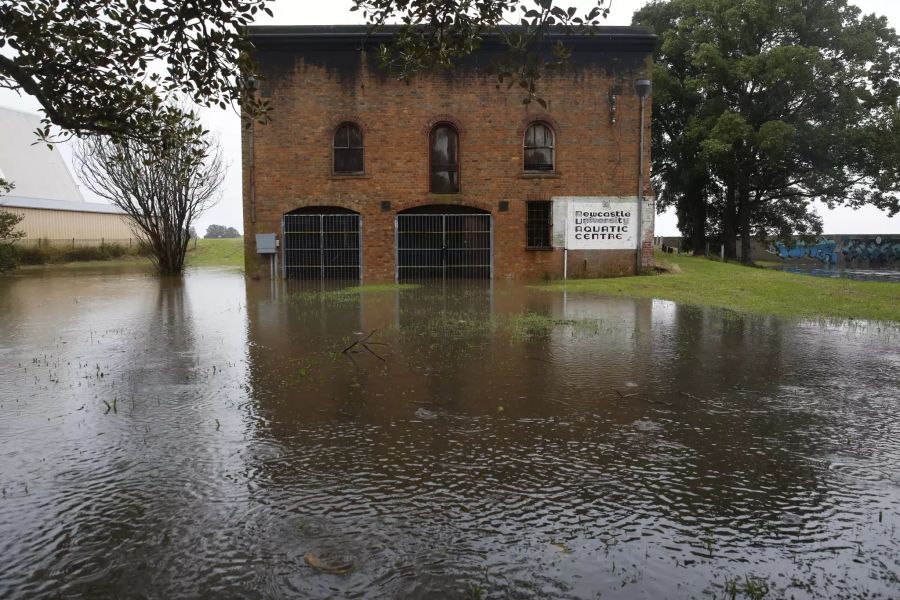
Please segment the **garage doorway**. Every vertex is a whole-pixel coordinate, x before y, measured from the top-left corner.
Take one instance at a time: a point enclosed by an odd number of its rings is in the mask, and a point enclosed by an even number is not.
[[[286,279],[361,282],[361,229],[360,214],[338,207],[316,206],[296,210],[284,215],[282,220],[283,244],[283,274]]]
[[[397,281],[402,282],[429,280],[491,280],[493,270],[492,235],[492,218],[490,213],[476,209],[452,205],[431,205],[408,210],[397,215],[395,224],[397,256]]]

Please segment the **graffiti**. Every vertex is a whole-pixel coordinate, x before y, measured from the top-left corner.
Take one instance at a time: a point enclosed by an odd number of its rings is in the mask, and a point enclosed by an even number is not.
[[[838,261],[837,242],[833,240],[822,239],[814,244],[806,244],[802,241],[798,242],[790,249],[780,241],[774,242],[774,251],[783,259],[800,259],[809,258],[817,260],[827,266],[835,265]]]
[[[845,261],[850,262],[864,262],[871,266],[894,267],[900,267],[900,238],[886,238],[882,236],[877,236],[872,238],[853,239],[845,240],[841,252]]]

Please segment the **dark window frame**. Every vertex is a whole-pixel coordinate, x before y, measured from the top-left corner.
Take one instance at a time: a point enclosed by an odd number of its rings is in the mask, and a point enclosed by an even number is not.
[[[526,250],[553,250],[552,234],[553,220],[553,202],[549,200],[532,200],[526,202],[526,217],[525,221],[526,235]]]
[[[430,130],[428,138],[428,161],[429,165],[428,178],[428,185],[429,193],[441,195],[461,194],[461,144],[459,128],[454,123],[447,121],[442,121],[434,124]],[[434,143],[436,132],[445,127],[454,133],[456,141],[456,152],[454,170],[444,169],[440,169],[441,172],[455,172],[456,176],[456,187],[455,191],[448,192],[434,191],[434,179],[435,168],[434,159]],[[442,166],[450,166],[448,165],[439,165]]]
[[[331,171],[332,176],[341,177],[357,177],[364,176],[366,172],[365,167],[365,134],[362,127],[358,123],[351,121],[343,121],[333,131],[331,145],[332,152]],[[337,157],[338,151],[353,151],[357,149],[360,153],[360,161],[362,170],[356,171],[341,171],[337,169]],[[353,146],[351,141],[349,129],[347,137],[347,146],[338,146],[338,136],[344,128],[355,128],[359,134],[360,146]]]
[[[545,121],[532,121],[525,129],[522,141],[523,172],[528,174],[539,173],[547,173],[552,174],[557,172],[557,168],[556,141],[557,137],[554,127],[549,123]],[[550,163],[549,168],[529,168],[527,160],[528,149],[549,149],[550,153]],[[536,145],[528,146],[528,140],[529,132],[534,128],[539,126],[544,127],[551,134],[551,141],[549,146],[543,145]]]

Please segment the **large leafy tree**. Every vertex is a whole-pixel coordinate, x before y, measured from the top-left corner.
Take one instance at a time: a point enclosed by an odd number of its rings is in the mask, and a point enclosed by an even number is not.
[[[180,131],[184,123],[178,102],[186,97],[203,106],[241,106],[244,116],[264,119],[266,105],[255,95],[256,71],[246,29],[262,11],[271,15],[268,0],[46,0],[0,0],[0,87],[30,94],[39,102],[46,118],[39,134],[50,141],[69,135],[86,136],[98,134],[162,145],[171,131]],[[394,20],[405,26],[392,50],[385,50],[385,61],[403,76],[434,65],[446,65],[476,47],[481,36],[512,20],[527,26],[527,34],[510,37],[511,46],[521,47],[537,38],[545,25],[591,26],[607,13],[609,0],[597,0],[597,6],[583,14],[557,6],[552,0],[356,0],[353,9],[361,11],[373,28]],[[528,72],[507,74],[511,79],[535,82],[534,69]]]
[[[0,86],[29,94],[39,102],[46,118],[40,134],[47,139],[60,132],[50,126],[54,125],[67,134],[81,136],[99,134],[154,143],[162,141],[169,131],[183,126],[182,114],[171,98],[176,94],[189,97],[202,106],[227,106],[244,98],[249,114],[258,115],[264,107],[252,100],[253,78],[241,77],[241,72],[254,73],[249,46],[242,31],[260,11],[267,11],[264,0],[85,0],[70,3],[57,0],[0,0]]]
[[[545,72],[565,65],[570,55],[563,42],[547,43],[547,33],[552,31],[589,32],[608,16],[612,0],[596,0],[590,8],[580,12],[576,7],[564,7],[554,0],[354,0],[353,10],[361,10],[367,22],[376,28],[390,21],[398,21],[401,26],[391,45],[381,47],[381,64],[402,78],[407,78],[422,70],[452,67],[457,59],[470,53],[477,48],[485,34],[498,35],[509,49],[505,58],[496,65],[498,80],[509,88],[517,85],[526,92],[523,102],[527,104],[533,101],[546,105],[537,92],[540,79]]]
[[[893,215],[900,211],[900,168],[897,161],[900,138],[900,41],[883,16],[865,15],[845,0],[675,0],[651,3],[635,14],[634,22],[651,27],[661,38],[655,70],[655,170],[663,204],[677,206],[680,227],[698,252],[708,232],[719,236],[729,257],[735,257],[737,238],[741,240],[742,258],[749,260],[751,236],[785,236],[795,233],[821,233],[821,222],[812,210],[812,200],[821,200],[828,205],[875,206]]]
[[[216,224],[213,224],[208,226],[205,236],[206,239],[225,239],[240,238],[241,236],[239,232],[233,227],[228,227]]]

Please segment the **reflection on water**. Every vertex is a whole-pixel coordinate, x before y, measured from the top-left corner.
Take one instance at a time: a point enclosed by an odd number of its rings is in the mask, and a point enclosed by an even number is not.
[[[0,597],[150,597],[563,598],[677,598],[753,594],[752,586],[768,587],[771,597],[897,597],[900,592],[900,409],[900,332],[870,328],[829,328],[650,301],[565,295],[509,286],[313,295],[248,281],[233,272],[201,269],[179,284],[142,275],[22,276],[0,280],[0,546]],[[342,351],[371,333],[367,345]]]

